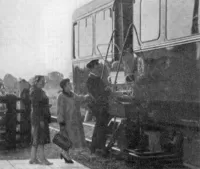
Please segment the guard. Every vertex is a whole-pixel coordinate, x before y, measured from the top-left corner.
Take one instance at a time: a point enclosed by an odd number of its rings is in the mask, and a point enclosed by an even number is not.
[[[104,152],[102,152],[104,156],[107,155],[106,147],[105,146],[106,142],[107,126],[109,121],[108,106],[108,97],[110,93],[106,88],[107,87],[102,79],[101,80],[99,69],[100,67],[99,60],[91,60],[87,65],[87,67],[90,71],[89,76],[86,83],[88,90],[89,94],[92,96],[93,100],[89,104],[88,106],[91,110],[96,119],[96,122],[92,138],[91,149],[91,153],[95,153],[96,149],[99,149],[103,151]]]

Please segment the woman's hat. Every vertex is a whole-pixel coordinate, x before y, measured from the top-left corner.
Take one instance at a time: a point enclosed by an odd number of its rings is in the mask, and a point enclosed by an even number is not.
[[[68,78],[64,79],[60,82],[60,87],[63,89],[65,87],[66,83],[69,83],[70,81],[70,79]]]
[[[46,78],[42,75],[35,75],[35,77],[33,79],[32,85],[37,85],[37,84],[42,78]]]
[[[85,66],[89,69],[95,68],[94,67],[95,65],[99,65],[99,61],[100,60],[96,59],[91,61]]]

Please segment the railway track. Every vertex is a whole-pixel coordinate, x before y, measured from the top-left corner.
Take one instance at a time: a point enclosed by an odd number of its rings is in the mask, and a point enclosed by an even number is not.
[[[115,145],[110,148],[111,156],[114,156],[119,158],[120,156],[124,156],[120,158],[120,159],[125,157],[127,161],[128,159],[129,161],[133,159],[133,158],[137,158],[135,154],[130,150],[124,153],[124,152],[122,153],[120,149],[116,146]],[[85,139],[88,145],[90,145],[90,144],[92,140],[91,138],[94,126],[95,126],[95,124],[87,123],[83,123],[85,134]],[[175,169],[173,168],[180,169],[198,169],[198,168],[186,163],[184,163],[183,166],[170,167],[167,165],[163,168],[168,169]],[[59,131],[59,125],[58,127],[57,121],[57,117],[55,116],[51,116],[52,122],[53,124],[54,122],[54,126],[50,125],[50,130],[57,132]],[[56,123],[57,125],[55,125]],[[108,143],[107,144],[108,146]]]

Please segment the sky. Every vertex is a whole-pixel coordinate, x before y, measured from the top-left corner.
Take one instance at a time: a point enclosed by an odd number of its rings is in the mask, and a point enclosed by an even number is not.
[[[23,78],[28,79],[37,74],[46,74],[52,71],[58,71],[62,73],[66,76],[71,72],[71,38],[72,16],[75,9],[92,0],[0,0],[0,71],[0,78],[3,78],[6,73],[9,73],[18,78]]]

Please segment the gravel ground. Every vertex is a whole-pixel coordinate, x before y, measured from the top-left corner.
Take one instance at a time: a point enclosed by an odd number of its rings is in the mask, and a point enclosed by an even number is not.
[[[104,158],[98,155],[91,155],[89,150],[90,149],[87,148],[80,150],[74,150],[70,152],[72,158],[78,162],[92,169],[136,169],[136,167],[134,163],[126,163],[124,160],[116,159],[116,155],[115,157],[111,156],[107,158]],[[29,159],[30,155],[30,147],[26,148],[24,148],[8,151],[0,151],[0,160],[4,160],[21,159]],[[60,150],[55,144],[51,143],[45,146],[45,155],[46,153],[48,159],[57,159],[59,158]],[[180,169],[186,169],[183,167],[164,167],[164,169],[169,169],[173,168]],[[142,168],[145,169],[150,169],[157,168],[161,169],[158,167],[149,166],[147,167]],[[52,126],[57,128],[59,126],[55,123],[50,126]],[[55,133],[55,131],[51,131],[51,136],[52,138]]]
[[[127,164],[123,161],[118,161],[114,158],[110,157],[108,158],[104,158],[97,155],[91,155],[89,149],[87,148],[80,150],[74,150],[70,152],[72,158],[78,162],[92,169],[132,169],[136,168],[133,166],[135,165]],[[26,147],[28,148],[17,148],[16,150],[12,150],[8,151],[4,150],[0,151],[0,160],[28,159],[30,158],[30,147]],[[45,146],[45,153],[48,159],[55,159],[59,158],[60,150],[55,144],[51,143]],[[51,131],[51,138],[56,133]],[[58,125],[54,124],[53,126],[55,127]]]
[[[86,166],[92,169],[134,169],[133,165],[129,165],[122,161],[116,161],[116,159],[112,158],[107,158],[109,159],[102,158],[96,155],[93,155],[91,156],[88,149],[83,149],[85,150],[75,150],[70,153],[73,159]],[[0,160],[4,160],[23,159],[29,159],[30,155],[30,148],[26,148],[24,149],[18,149],[14,151],[4,151],[0,152]],[[45,154],[47,154],[47,158],[50,159],[55,159],[59,158],[59,152],[60,152],[59,148],[52,144],[45,146]]]
[[[92,169],[136,169],[136,166],[132,163],[126,163],[125,161],[121,160],[116,160],[116,158],[111,157],[107,158],[103,158],[97,155],[93,155],[91,156],[88,148],[81,150],[75,150],[70,152],[72,158],[78,162]],[[29,159],[30,155],[30,146],[29,148],[17,149],[18,150],[8,151],[1,151],[0,154],[0,160],[4,160]],[[55,145],[51,143],[51,144],[45,146],[45,155],[46,153],[48,159],[58,159],[59,157],[60,149]],[[165,167],[163,169],[187,169],[184,167]],[[160,169],[162,168],[158,167],[149,166],[147,167],[142,168],[144,169]]]
[[[92,169],[135,169],[134,164],[127,164],[126,162],[117,160],[116,159],[112,157],[104,158],[98,155],[91,155],[88,147],[84,149],[75,149],[77,150],[70,151],[70,153],[73,159],[86,166]],[[54,155],[58,156],[55,158],[59,158],[59,154],[60,150],[58,147],[53,144],[51,144],[51,148],[52,150],[53,151],[49,152],[49,155]],[[50,125],[57,128],[57,126],[59,125],[55,124]],[[55,134],[53,133],[55,132],[51,131],[52,136]]]
[[[116,160],[116,158],[111,157],[107,158],[103,158],[97,155],[90,155],[89,149],[87,147],[86,149],[80,150],[75,150],[70,152],[72,158],[78,162],[92,169],[136,169],[136,165],[135,167],[134,163],[126,163],[125,161],[121,160]],[[4,160],[29,159],[30,155],[30,148],[22,148],[24,149],[19,149],[11,151],[1,151],[0,154],[0,160]],[[48,144],[50,145],[45,146],[45,155],[46,153],[48,159],[57,159],[59,158],[60,150],[57,146],[53,144]],[[164,167],[164,169],[187,169],[184,167]],[[145,167],[142,169],[154,169],[152,168],[158,169],[162,169],[159,167],[147,166],[149,167]]]
[[[122,161],[117,161],[116,159],[112,158],[108,158],[106,159],[96,155],[90,155],[89,149],[87,147],[86,149],[78,150],[71,151],[70,153],[73,159],[82,164],[92,169],[132,169],[134,168],[133,165],[129,165]],[[29,148],[25,148],[8,151],[1,151],[0,154],[0,160],[24,159],[29,159],[30,155],[30,146]],[[46,154],[48,159],[55,159],[59,158],[60,150],[57,146],[51,143],[51,144],[45,146],[45,154]]]

